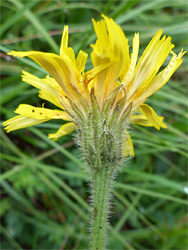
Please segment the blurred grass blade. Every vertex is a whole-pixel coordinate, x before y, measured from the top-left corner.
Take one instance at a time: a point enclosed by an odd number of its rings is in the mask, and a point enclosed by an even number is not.
[[[44,69],[31,60],[26,58],[21,58],[17,57],[16,60],[18,60],[29,66],[30,66],[44,73],[47,73]],[[4,46],[0,45],[0,50],[5,53],[11,52],[10,51],[10,49],[8,49]]]
[[[72,154],[68,151],[62,147],[57,143],[48,138],[47,136],[40,131],[35,128],[29,128],[30,132],[31,131],[35,134],[41,138],[46,142],[55,148],[57,148],[60,152],[66,156],[71,160],[77,164],[79,166],[83,166],[83,164]]]
[[[22,9],[13,16],[9,17],[6,21],[7,22],[2,23],[0,31],[0,38],[2,34],[10,27],[19,20],[22,16],[23,15],[25,14],[25,11],[27,11],[33,7],[33,6],[37,4],[37,1],[29,1],[28,3],[22,6]]]
[[[125,14],[120,17],[119,16],[116,20],[117,23],[121,25],[122,24],[125,22],[126,22],[131,19],[132,19],[136,16],[148,10],[150,10],[164,2],[164,0],[156,0],[152,1],[144,1],[144,3],[140,6],[136,8],[134,8],[131,10],[130,10]]]
[[[138,171],[131,169],[132,170],[128,170],[128,174],[133,176],[140,180],[141,179],[145,182],[147,180],[153,181],[157,183],[160,187],[161,185],[165,187],[165,186],[181,192],[184,193],[184,187],[183,185],[171,180],[167,179],[164,178],[164,177],[157,175],[150,174],[139,171]],[[127,173],[127,170],[126,171]]]
[[[61,179],[59,178],[48,170],[43,169],[43,170],[49,178],[50,178],[61,187],[70,195],[79,203],[86,209],[90,212],[91,212],[90,209],[89,205],[80,197],[82,196],[80,196],[71,188]]]
[[[39,175],[42,181],[44,181],[44,183],[46,183],[49,188],[54,191],[55,194],[61,199],[63,203],[66,202],[68,206],[69,206],[85,220],[87,221],[89,219],[87,215],[83,212],[81,208],[64,194],[59,188],[54,185],[54,183],[49,180],[44,174],[40,173],[39,174]]]
[[[1,224],[0,229],[0,231],[3,236],[8,239],[8,241],[12,244],[10,245],[14,248],[11,249],[22,250],[23,249],[14,239],[10,234],[10,233],[6,231],[6,230]]]
[[[116,188],[132,191],[138,193],[142,193],[142,194],[157,198],[164,199],[175,202],[186,205],[188,205],[188,201],[186,200],[181,199],[176,197],[161,193],[152,191],[151,190],[147,190],[139,188],[138,187],[126,184],[118,183],[117,182],[114,184]]]
[[[55,41],[53,39],[48,33],[45,29],[41,22],[38,19],[30,10],[26,10],[23,14],[33,25],[39,33],[40,34],[42,34],[45,39],[56,53],[59,53],[59,48]],[[8,0],[12,3],[20,10],[22,10],[24,7],[24,5],[18,0]]]

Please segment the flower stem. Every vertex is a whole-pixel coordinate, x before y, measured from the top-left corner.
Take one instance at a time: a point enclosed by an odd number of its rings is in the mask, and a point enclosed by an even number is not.
[[[105,250],[107,234],[107,219],[109,211],[109,203],[111,194],[112,184],[112,169],[107,166],[100,166],[93,174],[92,192],[93,200],[93,215],[92,219],[91,238],[91,250]]]
[[[91,90],[90,99],[90,108],[85,110],[84,114],[81,113],[75,105],[71,103],[73,110],[76,115],[75,118],[79,129],[78,142],[83,155],[88,165],[89,172],[91,175],[91,192],[93,212],[91,226],[91,235],[90,250],[106,250],[108,218],[110,205],[109,206],[112,190],[112,183],[124,159],[124,153],[123,153],[127,136],[125,132],[126,118],[130,112],[130,109],[126,109],[123,113],[121,107],[127,99],[125,98],[119,100],[115,108],[113,108],[117,96],[122,86],[120,84],[105,102],[103,109],[100,109],[95,95],[94,88]]]

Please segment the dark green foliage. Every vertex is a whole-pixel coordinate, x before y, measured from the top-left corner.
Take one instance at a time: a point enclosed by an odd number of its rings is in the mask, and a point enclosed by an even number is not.
[[[1,134],[1,201],[0,209],[1,221],[1,249],[31,249],[35,250],[48,249],[86,249],[88,242],[88,230],[90,217],[87,169],[82,160],[71,135],[62,138],[56,143],[47,138],[47,133],[54,133],[62,123],[52,121],[31,128],[15,131],[7,135],[2,129]],[[187,111],[186,84],[187,57],[185,54],[184,62],[166,86],[146,101],[161,115],[165,117],[165,122],[169,128],[158,131],[153,128],[134,126],[131,132],[135,148],[135,158],[128,162],[128,168],[122,170],[115,185],[114,200],[110,222],[112,227],[109,239],[110,249],[132,249],[183,250],[187,249],[186,207],[187,205],[186,196],[187,136]],[[28,58],[16,59],[5,54],[11,50],[36,50],[58,53],[63,27],[67,23],[70,27],[70,38],[69,43],[77,54],[80,49],[91,52],[89,45],[96,40],[91,22],[91,18],[99,19],[101,12],[112,17],[121,25],[129,39],[130,51],[133,36],[135,32],[140,32],[140,56],[147,44],[158,29],[162,28],[165,34],[172,36],[172,41],[176,46],[174,50],[177,54],[182,48],[187,51],[187,39],[186,35],[187,27],[187,1],[183,0],[167,1],[159,0],[149,1],[78,1],[2,0],[1,4],[1,100],[1,117],[2,121],[14,116],[13,112],[19,104],[23,103],[37,106],[41,106],[44,101],[37,97],[38,91],[28,84],[21,82],[21,69],[41,77],[45,76],[46,72]],[[45,108],[56,108],[51,104],[45,102]],[[91,68],[90,57],[87,64],[87,69]],[[170,56],[164,64],[168,63]]]

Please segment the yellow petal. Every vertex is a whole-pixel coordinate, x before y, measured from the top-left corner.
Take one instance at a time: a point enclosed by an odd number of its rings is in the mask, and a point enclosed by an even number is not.
[[[22,115],[26,117],[30,117],[31,118],[40,120],[47,119],[56,119],[71,120],[71,118],[68,114],[67,112],[58,110],[53,110],[45,108],[40,108],[25,104],[21,104],[16,110],[15,113]]]
[[[136,67],[134,80],[132,84],[131,85],[130,90],[128,93],[128,98],[130,98],[136,91],[139,87],[141,88],[145,88],[145,86],[149,86],[148,85],[155,76],[167,57],[174,46],[171,42],[171,37],[167,37],[167,39],[165,35],[161,40],[160,38],[162,34],[162,30],[159,30],[153,38],[147,47],[140,59]]]
[[[138,56],[139,48],[139,33],[135,33],[135,35],[133,41],[133,51],[131,55],[131,60],[129,68],[124,77],[122,80],[122,81],[125,85],[125,87],[128,86],[128,85],[131,81],[134,76],[135,68]]]
[[[67,123],[61,126],[59,130],[55,133],[54,134],[50,134],[47,136],[55,141],[59,139],[61,137],[70,133],[76,129],[76,125],[72,122],[68,123]]]
[[[56,89],[58,85],[57,83],[57,86],[53,86],[54,84],[52,86],[52,82],[50,85],[48,79],[41,79],[32,74],[28,73],[29,72],[22,71],[22,80],[27,83],[32,85],[33,86],[41,90],[50,92],[51,93],[56,96],[55,87]]]
[[[115,59],[111,61],[97,66],[93,68],[85,73],[87,76],[89,80],[95,77],[101,73],[104,75],[107,75],[104,73],[104,69],[105,70],[109,67],[111,66],[116,62],[118,61]],[[100,89],[99,86],[98,89]]]
[[[97,22],[93,20],[94,28],[97,36],[97,40],[95,44],[90,46],[94,49],[91,54],[91,59],[94,66],[94,71],[96,66],[97,67],[109,64],[109,67],[105,67],[103,71],[101,71],[97,74],[95,86],[97,98],[100,105],[105,98],[113,89],[119,77],[128,69],[129,63],[129,52],[128,41],[125,36],[122,29],[112,19],[107,17],[103,15],[104,20],[99,21]]]
[[[134,116],[130,116],[130,122],[134,124],[137,124],[143,126],[149,127],[153,127],[153,124],[143,115],[132,115]],[[164,117],[159,117],[160,121],[162,122],[164,119]]]
[[[87,76],[89,81],[88,88],[90,91],[93,86],[95,89],[95,94],[99,104],[101,106],[108,95],[108,87],[111,81],[111,79],[109,75],[108,76],[108,71],[110,71],[110,68],[116,63],[116,59],[113,60],[115,61],[113,61],[99,65],[90,70],[86,72],[86,76]],[[114,82],[114,87],[117,87],[115,86],[116,82]]]
[[[8,133],[15,130],[28,127],[34,125],[48,121],[50,119],[42,119],[40,120],[28,117],[26,117],[23,115],[20,115],[16,116],[2,123],[2,124],[5,128],[5,129],[7,132]]]
[[[129,63],[129,51],[128,40],[125,35],[123,31],[120,26],[116,24],[112,18],[109,18],[104,15],[102,15],[106,23],[107,28],[108,32],[109,38],[111,42],[113,50],[113,52],[116,58],[119,58],[119,63],[117,66],[119,69],[119,76],[120,76],[128,69]]]
[[[80,72],[84,72],[85,66],[87,59],[87,55],[88,57],[87,53],[83,52],[85,51],[80,50],[78,55],[76,59],[76,65],[77,67]]]
[[[158,74],[150,84],[143,89],[140,90],[137,95],[137,99],[135,103],[135,105],[139,105],[139,104],[144,102],[146,99],[147,98],[152,95],[167,83],[167,82],[180,65],[182,64],[183,60],[182,58],[186,51],[184,53],[183,50],[177,55],[173,52],[171,52],[173,56],[172,57],[167,67]]]
[[[65,24],[64,28],[61,41],[60,52],[60,57],[63,53],[63,49],[68,47],[68,26],[66,25]]]
[[[75,55],[73,49],[71,47],[67,47],[69,48],[65,48],[63,51],[63,54],[66,54],[69,58],[74,66],[76,65]]]
[[[23,71],[22,72],[22,80],[27,83],[41,90],[39,93],[39,97],[41,98],[49,101],[62,109],[64,109],[63,105],[62,105],[60,96],[63,96],[64,94],[63,90],[62,89],[54,79],[48,76],[44,79],[41,79],[27,72]]]
[[[60,49],[60,56],[63,56],[65,54],[69,57],[73,64],[75,65],[76,61],[75,60],[75,55],[73,49],[70,47],[68,47],[68,26],[66,25],[65,24],[62,36],[61,44]]]
[[[24,57],[27,56],[34,60],[35,61],[41,66],[49,72],[54,78],[62,88],[68,97],[72,100],[76,99],[75,94],[71,86],[74,86],[74,88],[77,88],[79,81],[79,72],[76,67],[65,53],[60,56],[50,53],[36,52],[38,51],[21,52],[11,51],[11,52],[7,54],[20,57]]]
[[[56,106],[62,109],[64,109],[64,106],[62,101],[58,101],[60,100],[58,99],[50,93],[43,91],[39,91],[39,95],[38,95],[41,99],[46,100],[50,102]]]
[[[134,157],[135,156],[134,151],[134,149],[132,141],[130,136],[127,130],[125,130],[126,135],[125,148],[125,156],[131,155],[129,156]]]
[[[161,126],[163,128],[167,128],[167,127],[161,120],[161,119],[156,113],[149,105],[143,104],[139,106],[139,108],[148,121],[157,129],[159,130]]]

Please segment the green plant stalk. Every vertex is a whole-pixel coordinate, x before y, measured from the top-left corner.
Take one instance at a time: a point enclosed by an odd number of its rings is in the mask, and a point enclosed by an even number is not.
[[[125,143],[123,142],[127,140],[126,133],[124,133],[126,124],[126,118],[130,112],[130,108],[123,110],[126,100],[126,92],[123,98],[114,105],[118,94],[123,85],[120,85],[113,91],[105,103],[102,110],[100,109],[94,93],[94,89],[91,90],[90,99],[90,106],[88,106],[80,96],[80,103],[82,103],[82,111],[73,103],[71,103],[72,109],[71,115],[78,127],[78,133],[77,142],[80,147],[83,156],[87,163],[90,175],[91,189],[91,200],[93,215],[92,213],[90,250],[104,250],[106,249],[108,226],[108,219],[110,204],[110,199],[112,191],[112,184],[115,176],[124,159],[123,154]]]
[[[112,189],[112,171],[111,167],[105,166],[106,165],[101,162],[101,164],[98,169],[93,173],[92,192],[93,206],[93,210],[91,228],[91,250],[98,250],[96,249],[104,250],[106,245],[107,233],[107,226],[108,224],[107,219],[109,212],[109,206]]]

